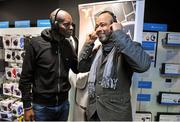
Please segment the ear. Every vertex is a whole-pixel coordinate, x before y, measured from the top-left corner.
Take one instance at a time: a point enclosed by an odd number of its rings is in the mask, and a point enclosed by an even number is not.
[[[54,25],[57,25],[58,23],[58,21],[56,19],[54,22]]]
[[[54,21],[53,26],[57,27],[58,22],[56,21]]]

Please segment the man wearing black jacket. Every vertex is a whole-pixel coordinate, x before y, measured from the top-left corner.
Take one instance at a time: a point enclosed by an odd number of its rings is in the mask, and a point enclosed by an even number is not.
[[[19,88],[22,93],[22,99],[25,111],[24,116],[26,121],[36,120],[37,121],[46,121],[50,120],[53,121],[57,120],[66,121],[68,118],[69,109],[68,92],[71,86],[68,79],[69,69],[72,69],[73,73],[78,73],[77,66],[78,62],[77,61],[77,52],[74,48],[69,39],[72,38],[73,28],[72,23],[72,19],[71,15],[67,12],[60,9],[55,9],[50,15],[51,27],[50,29],[46,29],[42,31],[41,36],[36,37],[31,40],[29,45],[26,50],[26,53],[23,64],[23,67],[19,84]],[[77,38],[73,38],[76,42],[77,42]]]

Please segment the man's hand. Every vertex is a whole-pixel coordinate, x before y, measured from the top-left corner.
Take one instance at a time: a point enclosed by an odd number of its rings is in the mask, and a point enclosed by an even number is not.
[[[27,121],[35,121],[35,115],[33,111],[33,109],[28,109],[30,110],[24,110],[24,120]]]
[[[122,30],[123,28],[122,24],[120,23],[113,22],[110,26],[110,28],[112,31],[113,32],[117,30]]]
[[[96,35],[96,31],[91,32],[93,33],[87,35],[86,38],[86,43],[90,43],[90,44],[95,42],[95,40],[99,37]]]

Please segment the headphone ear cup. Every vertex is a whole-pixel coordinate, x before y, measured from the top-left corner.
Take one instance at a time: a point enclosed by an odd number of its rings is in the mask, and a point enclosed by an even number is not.
[[[55,25],[57,25],[57,21],[55,19],[54,24]]]
[[[115,15],[113,13],[113,17],[112,15],[113,19],[113,21],[117,23],[117,19]]]
[[[52,24],[52,28],[55,30],[59,29],[58,28],[58,22],[56,21],[55,20]]]
[[[53,25],[55,30],[58,31],[59,30],[57,18],[58,12],[62,9],[59,8],[56,13],[54,17],[54,20]]]

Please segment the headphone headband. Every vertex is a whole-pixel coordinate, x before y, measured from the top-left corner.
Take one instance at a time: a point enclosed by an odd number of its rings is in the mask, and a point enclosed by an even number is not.
[[[61,9],[59,8],[56,13],[55,15],[53,24],[55,24],[57,17],[58,14]]]

